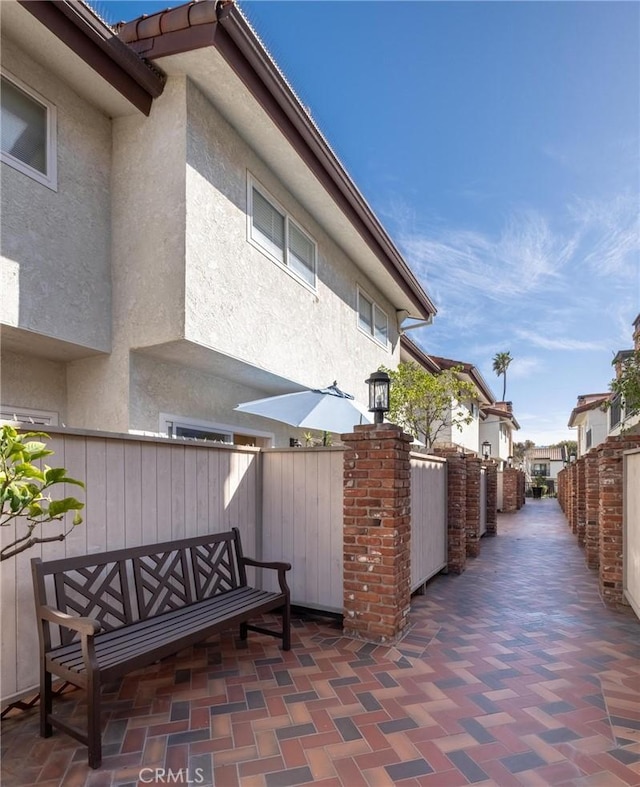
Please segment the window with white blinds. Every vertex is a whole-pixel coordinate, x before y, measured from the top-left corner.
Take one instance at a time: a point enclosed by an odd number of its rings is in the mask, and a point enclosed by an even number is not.
[[[3,72],[1,79],[1,118],[0,149],[3,162],[43,184],[51,188],[56,189],[55,142],[55,107],[34,91],[15,78]]]
[[[316,279],[316,243],[293,220],[287,213],[283,210],[260,188],[250,181],[249,194],[250,215],[249,220],[249,238],[272,258],[284,266],[298,278],[315,289]]]
[[[388,318],[386,313],[367,295],[358,288],[358,325],[361,330],[387,348],[388,338]]]

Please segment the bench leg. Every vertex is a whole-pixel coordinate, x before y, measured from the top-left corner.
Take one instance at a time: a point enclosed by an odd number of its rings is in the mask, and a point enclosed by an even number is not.
[[[46,669],[45,665],[42,662],[41,667],[40,690],[40,732],[41,736],[46,738],[52,736],[52,725],[49,723],[48,718],[52,712],[53,695],[52,692],[52,676]]]
[[[291,620],[290,605],[287,603],[284,608],[282,616],[283,636],[283,650],[287,651],[291,649]]]
[[[96,769],[100,767],[102,759],[101,740],[101,703],[100,682],[90,677],[87,689],[87,701],[88,705],[87,714],[88,759],[88,763],[91,768]]]
[[[248,636],[248,625],[246,622],[240,624],[240,639],[242,640],[246,640]]]

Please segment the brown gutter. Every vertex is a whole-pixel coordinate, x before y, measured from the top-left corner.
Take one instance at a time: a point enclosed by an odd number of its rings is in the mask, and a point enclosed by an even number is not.
[[[421,366],[427,371],[433,374],[440,373],[441,369],[433,359],[425,353],[414,343],[403,335],[401,335],[400,340],[401,349],[409,354],[415,362]]]
[[[102,22],[87,6],[76,0],[17,0],[21,5],[104,79],[145,115],[149,115],[153,99],[163,92],[165,79],[162,73],[145,62],[114,34],[113,30]]]
[[[219,25],[227,35],[218,37],[216,44],[234,70],[255,96],[345,214],[358,230],[369,246],[403,290],[420,309],[420,313],[433,317],[437,310],[400,254],[386,232],[320,132],[298,101],[283,76],[257,40],[254,32],[234,3],[219,2],[217,6]]]

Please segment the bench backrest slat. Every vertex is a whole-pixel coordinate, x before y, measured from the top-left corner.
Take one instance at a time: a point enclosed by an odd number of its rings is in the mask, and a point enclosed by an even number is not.
[[[175,549],[167,552],[154,552],[150,554],[136,557],[132,559],[139,618],[144,619],[175,609],[183,607],[193,601],[192,585],[188,571],[188,562],[186,558],[187,549]]]
[[[63,613],[97,619],[107,630],[160,614],[247,584],[244,569],[240,561],[242,554],[239,531],[234,527],[232,531],[169,542],[43,562],[38,557],[32,560],[36,605],[53,603],[47,596],[45,577],[52,577],[55,594],[54,606]],[[62,645],[72,641],[75,635],[67,629],[60,629]],[[45,623],[41,634],[45,643],[50,643],[49,625]]]
[[[84,566],[54,574],[54,583],[57,609],[64,613],[97,619],[106,631],[134,621],[131,604],[125,560],[103,562],[92,566]],[[74,639],[74,633],[66,629],[61,632],[63,645]]]

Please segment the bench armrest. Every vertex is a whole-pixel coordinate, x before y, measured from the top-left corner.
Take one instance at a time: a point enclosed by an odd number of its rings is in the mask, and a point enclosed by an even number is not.
[[[84,635],[92,636],[101,630],[101,624],[96,620],[85,617],[77,617],[63,613],[47,605],[41,605],[38,609],[38,613],[39,617],[50,622],[72,630]]]
[[[244,566],[249,566],[259,568],[264,568],[277,570],[278,574],[278,580],[281,591],[289,597],[290,592],[285,575],[291,568],[291,564],[286,562],[278,562],[274,561],[270,562],[260,561],[242,556],[241,560]]]

